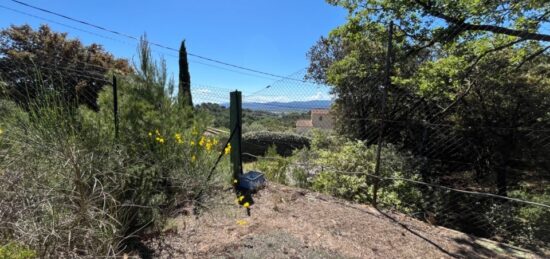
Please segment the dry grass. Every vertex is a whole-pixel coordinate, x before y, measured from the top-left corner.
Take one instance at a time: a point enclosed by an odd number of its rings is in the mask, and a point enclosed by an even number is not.
[[[253,207],[251,217],[247,217],[244,210],[233,203],[234,198],[230,192],[225,193],[222,201],[212,202],[210,210],[199,217],[183,216],[176,217],[170,226],[160,237],[151,238],[143,242],[152,250],[141,255],[164,258],[351,258],[454,258],[475,257],[498,258],[523,257],[530,258],[545,257],[535,255],[526,251],[483,239],[478,239],[456,231],[430,225],[395,212],[382,212],[366,205],[353,204],[317,193],[279,185],[272,184],[256,196],[256,203]]]

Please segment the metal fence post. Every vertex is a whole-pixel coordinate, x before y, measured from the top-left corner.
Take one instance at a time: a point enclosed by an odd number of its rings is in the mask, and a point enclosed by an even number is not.
[[[118,102],[117,79],[115,75],[113,75],[113,81],[112,85],[113,89],[113,107],[114,119],[115,135],[115,139],[117,139],[118,141],[119,133],[119,127],[118,108]]]
[[[242,167],[242,155],[241,151],[242,135],[241,128],[242,130],[242,99],[241,92],[235,91],[230,93],[230,131],[235,131],[232,138],[230,139],[231,151],[231,160],[233,167],[233,179],[238,179],[243,172]]]
[[[383,138],[385,123],[385,119],[387,95],[388,89],[391,84],[391,63],[392,49],[393,27],[393,22],[390,22],[388,30],[388,38],[386,58],[385,73],[385,83],[382,90],[381,111],[379,124],[379,133],[377,147],[376,155],[375,176],[380,177],[381,151],[383,143]],[[373,192],[373,206],[377,207],[377,197],[379,185],[379,178],[374,179]]]

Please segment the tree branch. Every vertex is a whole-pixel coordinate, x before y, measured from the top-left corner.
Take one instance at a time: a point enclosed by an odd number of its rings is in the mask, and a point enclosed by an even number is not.
[[[518,43],[527,40],[522,38],[521,39],[504,44],[500,46],[494,48],[490,50],[486,51],[477,57],[475,61],[465,70],[465,74],[468,74],[472,72],[472,71],[479,62],[482,59],[489,54],[493,52],[499,51],[512,46]],[[432,117],[436,118],[441,115],[444,114],[457,104],[469,93],[472,88],[473,83],[467,82],[468,86],[466,90],[459,94],[457,98],[449,105]]]
[[[550,49],[550,46],[548,46],[530,55],[525,59],[515,68],[516,70],[520,68],[526,63],[534,59],[538,56],[542,54],[549,49]]]
[[[425,12],[431,15],[445,20],[445,21],[463,29],[462,31],[485,31],[492,32],[498,34],[503,34],[511,36],[514,36],[526,39],[533,40],[550,42],[550,35],[512,29],[500,26],[483,24],[473,24],[465,22],[464,19],[453,17],[445,14],[433,8],[431,2],[426,3],[420,0],[413,0],[419,5],[420,5]]]

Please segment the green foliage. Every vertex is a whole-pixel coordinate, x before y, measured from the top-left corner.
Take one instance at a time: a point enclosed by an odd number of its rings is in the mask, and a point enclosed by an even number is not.
[[[254,170],[257,170],[265,174],[268,180],[279,183],[304,188],[310,188],[310,183],[308,178],[309,174],[306,168],[300,167],[294,164],[295,157],[286,158],[281,156],[278,154],[275,146],[270,146],[264,158],[259,159],[255,162],[251,164]],[[302,153],[307,152],[306,149],[299,152]]]
[[[530,37],[526,32],[535,33],[542,24],[549,23],[543,18],[544,6],[537,0],[524,5],[514,5],[510,12],[504,11],[509,1],[492,2],[468,1],[459,3],[451,1],[432,1],[426,4],[422,1],[385,0],[381,1],[364,0],[360,1],[328,1],[350,10],[347,22],[333,30],[327,38],[322,38],[309,52],[310,63],[309,76],[317,81],[331,85],[336,96],[334,110],[338,132],[354,139],[368,140],[368,144],[374,144],[373,139],[364,139],[373,132],[367,132],[379,118],[382,97],[379,84],[385,76],[384,71],[387,37],[387,26],[390,19],[400,26],[394,31],[391,87],[387,88],[386,108],[388,107],[386,123],[394,145],[422,156],[422,151],[417,147],[428,146],[435,150],[446,150],[447,139],[459,137],[471,145],[463,145],[453,150],[452,154],[443,152],[436,154],[439,160],[477,161],[478,177],[494,174],[499,178],[497,182],[499,193],[505,196],[508,184],[505,175],[510,173],[495,168],[508,168],[524,170],[512,162],[517,154],[524,160],[534,159],[524,156],[528,154],[541,160],[549,149],[532,141],[544,138],[544,133],[519,131],[495,132],[492,128],[543,128],[550,125],[546,111],[550,109],[550,86],[548,64],[550,57],[545,51],[545,45],[533,38],[532,42],[500,29],[493,31],[489,29],[471,30],[460,23],[477,21],[504,27],[515,26],[522,37]],[[457,130],[453,135],[436,131],[422,123],[431,121],[453,125]],[[431,19],[443,19],[448,23],[437,26],[430,26]],[[531,170],[545,171],[544,167],[531,162]],[[497,15],[504,12],[507,18]],[[458,31],[455,26],[464,28]],[[441,172],[447,175],[454,172]]]
[[[293,185],[300,188],[310,188],[311,183],[310,183],[308,178],[309,176],[307,169],[298,167],[293,167],[291,171],[290,172],[290,179]]]
[[[57,92],[64,100],[60,105],[68,105],[85,104],[92,109],[97,110],[96,100],[99,92],[105,84],[104,76],[112,70],[126,74],[132,71],[126,59],[117,59],[107,52],[98,43],[85,46],[78,40],[68,38],[67,34],[53,32],[47,25],[43,25],[36,31],[29,25],[13,26],[0,31],[0,81],[4,81],[6,85],[0,92],[0,98],[6,98],[17,102],[25,107],[33,100],[42,98],[46,89]],[[76,68],[92,76],[84,76],[74,72]]]
[[[0,245],[0,258],[9,259],[30,259],[35,258],[37,257],[36,252],[23,246],[19,245],[15,243],[9,243],[5,245]]]
[[[343,7],[349,11],[346,23],[334,29],[314,45],[308,54],[310,60],[309,77],[321,83],[331,85],[336,98],[333,109],[338,133],[351,139],[361,139],[368,145],[375,144],[380,118],[384,116],[384,139],[402,154],[412,154],[415,166],[395,167],[382,173],[395,179],[402,177],[461,188],[474,186],[485,191],[496,190],[498,194],[506,196],[516,192],[520,179],[528,181],[547,181],[549,146],[544,144],[550,124],[550,75],[547,42],[550,37],[541,29],[548,25],[546,2],[535,0],[522,1],[520,5],[514,1],[473,1],[329,0],[331,4]],[[449,227],[482,236],[498,236],[513,240],[520,244],[529,244],[533,240],[545,240],[541,234],[534,235],[536,227],[525,222],[549,223],[538,220],[545,214],[534,209],[489,200],[458,196],[460,201],[449,200],[455,195],[417,186],[398,180],[390,180],[395,187],[385,186],[390,191],[379,196],[383,203],[395,204],[403,210],[429,212]],[[372,154],[362,159],[344,149],[336,150],[329,148],[334,155],[343,152],[342,157],[333,159],[319,151],[321,162],[327,165],[333,164],[345,170],[372,171]],[[388,95],[382,95],[380,84],[386,78],[385,69],[389,21],[393,22],[391,86],[384,88]],[[321,183],[319,188],[331,192],[325,186],[332,184],[349,184],[349,190],[357,190],[359,184],[325,170]],[[314,136],[312,143],[313,149],[330,146],[331,141]],[[535,190],[522,190],[526,199],[535,199]],[[382,103],[387,108],[384,115],[380,114]],[[417,197],[420,189],[422,194],[416,201],[405,197]],[[462,215],[465,210],[471,211],[471,215]],[[370,178],[366,178],[366,185],[371,186]],[[421,169],[416,176],[416,166]],[[458,162],[464,165],[457,169]],[[340,190],[336,195],[345,195]]]
[[[546,245],[550,244],[550,231],[547,226],[550,226],[550,209],[534,205],[526,205],[521,206],[514,215],[516,218],[515,222],[520,223],[524,228],[520,228],[525,232],[518,235],[509,235],[510,239],[514,240],[518,243],[525,243],[532,244],[534,247]],[[550,204],[550,188],[547,187],[542,193],[534,194],[525,188],[511,192],[509,196],[516,198],[544,204]],[[526,237],[527,241],[521,239]]]
[[[326,131],[317,129],[312,129],[311,132],[311,148],[314,150],[328,150],[337,148],[340,144],[344,143],[344,140],[340,137],[334,134],[332,134]]]
[[[519,4],[514,0],[491,1],[467,0],[460,1],[448,0],[425,1],[387,0],[327,0],[330,4],[339,5],[349,11],[349,19],[365,24],[370,22],[382,24],[388,24],[391,20],[400,25],[400,30],[406,32],[415,43],[421,45],[426,42],[444,43],[460,41],[462,37],[467,38],[469,33],[477,36],[491,33],[513,35],[515,34],[509,30],[504,30],[503,28],[513,29],[522,34],[529,32],[545,32],[541,29],[548,24],[547,13],[547,2],[538,0],[525,0]],[[529,34],[527,38],[537,40],[541,38]],[[465,25],[481,25],[491,25],[479,27]]]
[[[321,173],[315,177],[312,183],[312,188],[313,190],[339,197],[349,200],[363,203],[371,201],[371,196],[368,190],[368,186],[366,182],[366,178],[364,177],[340,174],[333,171],[328,171]]]
[[[230,115],[229,109],[225,107],[215,103],[202,103],[195,106],[196,110],[204,114],[208,114],[212,119],[211,126],[215,128],[224,128],[228,130],[230,121],[229,113]]]
[[[288,132],[294,129],[296,120],[310,116],[306,113],[293,112],[280,114],[266,111],[243,109],[243,132],[269,131]],[[212,117],[213,120],[211,126],[218,128],[222,128],[229,129],[229,109],[219,104],[211,103],[202,103],[197,105],[196,104],[196,109]]]
[[[372,202],[372,185],[377,178],[368,175],[374,175],[376,162],[376,147],[367,147],[362,141],[347,141],[336,149],[324,149],[318,150],[318,158],[315,163],[322,167],[322,172],[314,178],[312,188],[315,190],[358,202]],[[402,180],[391,180],[389,181],[380,181],[379,186],[380,198],[379,202],[383,204],[391,204],[406,211],[416,209],[410,205],[420,201],[420,193],[412,187],[410,183]],[[382,177],[414,179],[416,174],[415,169],[411,167],[409,160],[406,156],[396,151],[394,147],[389,146],[382,149],[380,172],[378,176]]]
[[[167,80],[164,62],[154,63],[147,45],[143,41],[140,50],[140,63],[135,75],[119,78],[120,135],[117,140],[114,134],[112,108],[112,90],[105,90],[99,96],[100,112],[95,112],[85,107],[78,109],[58,105],[65,100],[55,93],[31,104],[35,107],[26,112],[9,102],[0,102],[0,111],[10,111],[0,119],[1,134],[0,153],[0,228],[0,242],[18,240],[31,248],[41,257],[56,257],[63,253],[72,258],[74,251],[86,256],[113,256],[122,249],[130,236],[138,234],[145,230],[159,230],[172,209],[196,198],[199,191],[208,196],[214,185],[220,184],[223,177],[219,172],[228,172],[228,161],[224,159],[211,179],[207,182],[207,175],[218,155],[219,140],[202,136],[207,121],[200,120],[202,113],[193,114],[190,107],[182,108],[172,100],[168,90],[174,84]]]
[[[259,156],[264,155],[268,151],[268,147],[272,146],[276,146],[277,154],[284,156],[290,156],[294,150],[310,146],[310,142],[309,138],[299,135],[290,133],[262,131],[260,132],[250,132],[243,134],[243,145],[242,149],[244,153],[248,153]]]
[[[179,53],[179,76],[178,101],[186,106],[194,107],[193,106],[191,91],[191,80],[189,70],[189,66],[187,58],[187,52],[185,44],[185,39],[181,43]]]
[[[269,159],[261,159],[257,161],[255,165],[260,172],[264,173],[268,180],[279,183],[284,184],[288,184],[288,177],[287,172],[289,168],[290,161],[283,158],[277,154],[276,146],[270,146],[267,151],[266,156]]]

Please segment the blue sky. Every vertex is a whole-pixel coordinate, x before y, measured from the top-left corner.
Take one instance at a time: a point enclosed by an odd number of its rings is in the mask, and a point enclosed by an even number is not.
[[[178,49],[182,39],[186,39],[188,52],[234,64],[284,76],[301,76],[308,64],[305,52],[323,35],[327,35],[332,29],[345,22],[346,13],[344,9],[332,6],[321,0],[285,0],[269,1],[265,0],[201,1],[161,1],[97,0],[91,1],[47,0],[20,0],[27,3],[111,29],[135,36],[147,33],[149,40]],[[330,98],[326,88],[272,77],[252,73],[190,57],[190,69],[194,91],[199,95],[209,96],[216,92],[222,98],[229,89],[239,89],[247,96],[254,92],[257,97],[249,97],[250,101],[267,100],[287,101]],[[18,13],[0,7],[0,27],[4,28],[12,24],[22,24],[27,23],[35,27],[44,23],[49,24],[54,30],[68,32],[70,36],[78,38],[86,44],[94,42],[102,44],[107,50],[117,56],[131,59],[135,56],[137,43],[130,39],[118,36],[19,5],[9,0],[1,0],[0,5],[99,34],[105,37],[98,36]],[[167,61],[169,70],[177,78],[177,53],[162,49],[154,49],[157,56],[163,55]],[[273,86],[263,90],[268,84]]]

